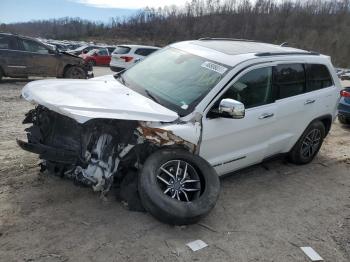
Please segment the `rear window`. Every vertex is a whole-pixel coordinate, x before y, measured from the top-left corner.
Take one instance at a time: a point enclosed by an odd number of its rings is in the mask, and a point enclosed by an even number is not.
[[[122,46],[117,46],[114,51],[113,54],[125,54],[130,53],[128,52],[132,49],[130,47]]]
[[[325,65],[319,64],[307,64],[305,65],[306,71],[306,80],[307,78],[306,92],[309,92],[332,86],[333,84],[332,78],[327,67]]]
[[[274,78],[274,82],[277,87],[278,91],[278,99],[281,99],[301,94],[303,93],[305,86],[305,75],[304,66],[301,64],[282,64],[275,67]]]
[[[135,53],[135,54],[143,56],[147,56],[156,51],[157,49],[144,48],[140,48],[136,50]]]

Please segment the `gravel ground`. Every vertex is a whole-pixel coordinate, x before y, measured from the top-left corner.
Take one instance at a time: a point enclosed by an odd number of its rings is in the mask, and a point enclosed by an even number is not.
[[[0,86],[0,261],[166,261],[309,261],[298,247],[303,246],[311,246],[327,261],[350,261],[350,128],[335,123],[318,156],[310,165],[296,166],[279,159],[238,172],[222,180],[222,190],[218,203],[212,212],[198,224],[184,227],[175,227],[163,224],[152,218],[149,214],[129,211],[110,194],[108,201],[103,201],[89,188],[77,187],[70,181],[44,174],[39,174],[37,165],[38,159],[36,155],[23,151],[16,146],[15,138],[24,136],[22,122],[24,115],[32,106],[19,97],[20,90],[29,80],[4,79]],[[205,241],[209,246],[194,253],[184,244],[197,239]],[[102,75],[108,72],[109,68],[96,68],[95,75]]]

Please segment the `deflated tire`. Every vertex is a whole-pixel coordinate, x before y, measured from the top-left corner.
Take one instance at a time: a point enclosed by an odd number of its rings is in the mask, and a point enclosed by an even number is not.
[[[181,225],[195,223],[208,213],[214,207],[219,195],[220,187],[219,179],[213,167],[206,161],[200,157],[192,154],[185,150],[179,149],[163,149],[152,154],[145,162],[142,170],[139,174],[139,191],[141,200],[143,205],[146,210],[159,220],[166,223],[176,225]]]

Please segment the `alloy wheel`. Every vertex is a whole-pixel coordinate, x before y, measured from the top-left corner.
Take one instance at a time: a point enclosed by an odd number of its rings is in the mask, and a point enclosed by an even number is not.
[[[162,165],[159,169],[157,176],[158,184],[163,193],[174,199],[176,199],[180,201],[189,202],[199,198],[202,189],[201,184],[200,177],[195,168],[189,163],[183,160],[171,160]]]
[[[303,157],[308,158],[312,157],[317,151],[319,148],[321,140],[321,131],[318,129],[313,129],[306,135],[302,143],[301,149],[301,153]]]

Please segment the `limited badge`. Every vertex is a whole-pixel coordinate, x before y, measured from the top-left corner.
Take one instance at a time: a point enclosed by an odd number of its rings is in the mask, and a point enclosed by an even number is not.
[[[208,61],[205,62],[200,66],[216,72],[220,74],[224,74],[227,70],[227,68],[218,64],[213,63]]]

